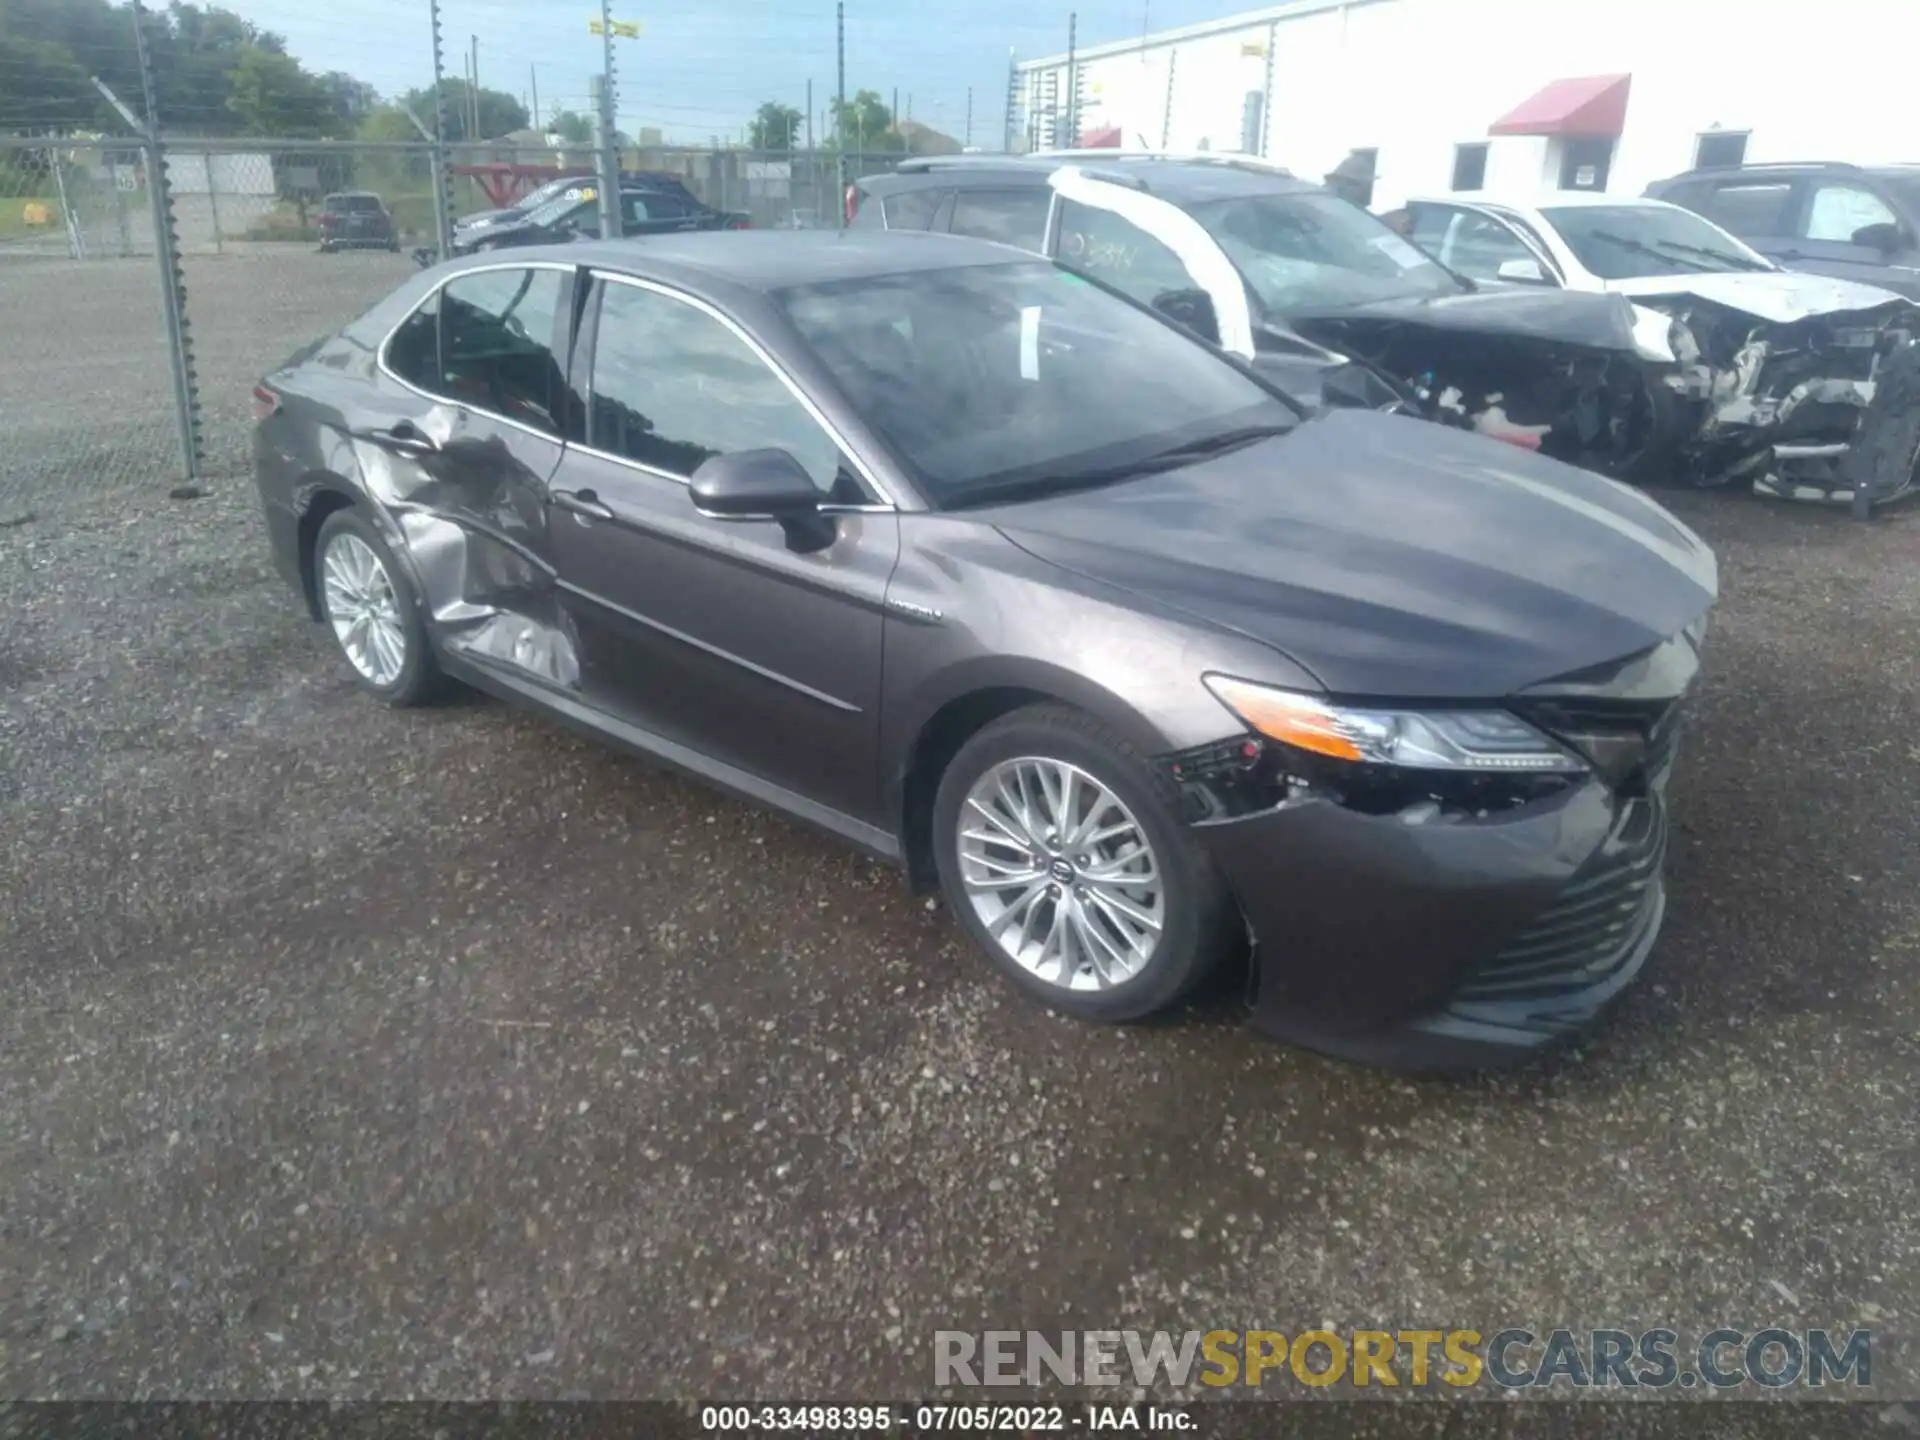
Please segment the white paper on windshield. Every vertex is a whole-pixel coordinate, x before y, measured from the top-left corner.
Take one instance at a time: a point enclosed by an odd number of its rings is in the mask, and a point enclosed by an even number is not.
[[[1039,329],[1042,306],[1028,306],[1021,309],[1020,328],[1020,374],[1022,379],[1028,381],[1039,381]]]
[[[1433,263],[1420,251],[1419,247],[1401,238],[1390,230],[1386,234],[1373,236],[1367,243],[1403,270],[1413,270]]]

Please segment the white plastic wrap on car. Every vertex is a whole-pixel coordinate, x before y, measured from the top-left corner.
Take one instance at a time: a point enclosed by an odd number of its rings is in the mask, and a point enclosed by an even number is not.
[[[1078,167],[1066,166],[1052,173],[1049,184],[1065,199],[1113,213],[1135,225],[1171,250],[1213,302],[1222,348],[1249,360],[1254,356],[1251,313],[1244,282],[1231,260],[1201,225],[1184,211],[1147,193],[1097,179]]]

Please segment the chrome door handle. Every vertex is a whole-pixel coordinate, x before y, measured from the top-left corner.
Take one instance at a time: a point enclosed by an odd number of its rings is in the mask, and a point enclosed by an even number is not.
[[[614,512],[600,501],[595,491],[587,489],[579,491],[555,490],[550,492],[553,504],[579,515],[602,520],[613,520]]]
[[[355,432],[355,437],[403,454],[422,456],[438,453],[440,445],[410,422],[402,421],[390,428],[376,428]]]

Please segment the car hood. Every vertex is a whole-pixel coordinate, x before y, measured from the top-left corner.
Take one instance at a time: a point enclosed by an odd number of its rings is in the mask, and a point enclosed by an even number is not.
[[[1313,673],[1334,694],[1388,698],[1490,699],[1638,652],[1673,636],[1709,609],[1717,595],[1717,566],[1711,550],[1676,518],[1635,490],[1504,444],[1420,420],[1356,410],[1333,410],[1284,435],[1183,468],[1116,485],[983,510],[978,515],[1028,553],[1270,645]]]
[[[455,223],[455,230],[464,230],[497,224],[506,219],[517,218],[517,212],[509,210],[491,210],[472,214],[458,219]]]
[[[1436,332],[1512,336],[1632,353],[1634,349],[1632,305],[1620,297],[1539,287],[1490,288],[1441,297],[1412,297],[1337,308],[1306,308],[1287,314],[1292,328],[1321,343],[1338,345],[1345,338],[1380,333],[1390,328],[1413,327]]]
[[[1775,323],[1790,323],[1820,315],[1865,311],[1905,300],[1900,294],[1876,286],[1808,273],[1782,271],[1699,274],[1639,278],[1606,282],[1609,292],[1634,297],[1692,296]]]

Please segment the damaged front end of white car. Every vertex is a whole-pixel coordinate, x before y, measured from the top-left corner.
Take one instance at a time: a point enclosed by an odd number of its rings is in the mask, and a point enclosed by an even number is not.
[[[1757,297],[1730,283],[1714,294],[1716,277],[1701,277],[1684,291],[1635,295],[1635,303],[1669,315],[1674,363],[1662,380],[1678,431],[1692,435],[1682,446],[1683,478],[1701,486],[1747,481],[1762,495],[1851,506],[1858,515],[1912,490],[1920,457],[1920,307],[1903,298],[1861,286],[1807,285],[1808,295]]]

